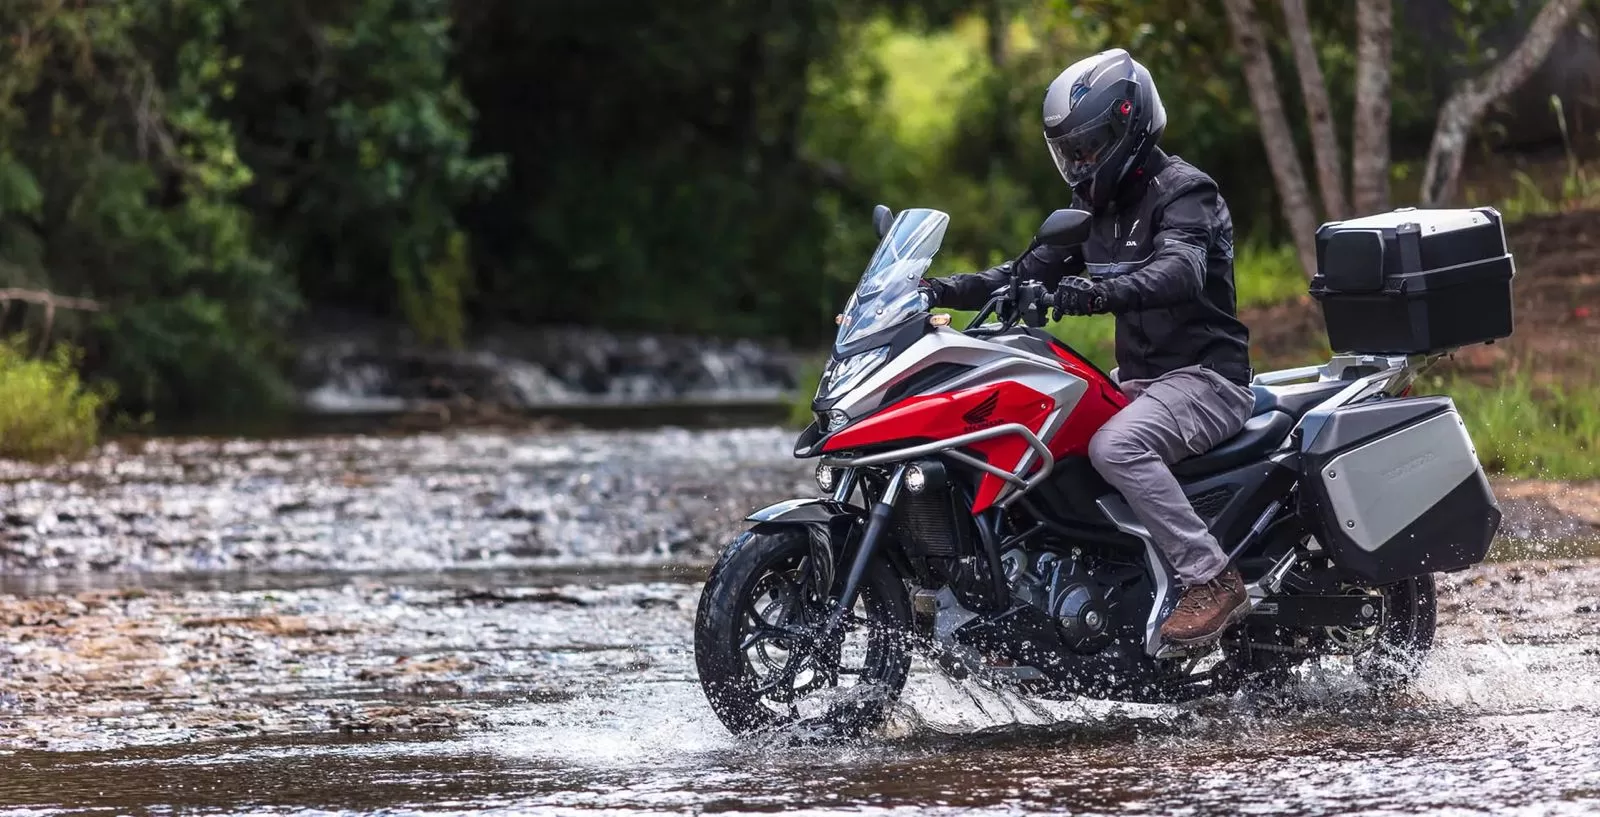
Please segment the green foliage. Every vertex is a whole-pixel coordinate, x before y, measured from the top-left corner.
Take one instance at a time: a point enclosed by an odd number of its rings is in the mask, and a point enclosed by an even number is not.
[[[815,396],[827,358],[823,356],[805,362],[801,368],[797,378],[799,386],[797,390],[789,399],[789,408],[788,425],[801,429],[815,420],[811,405]]]
[[[216,106],[239,133],[239,154],[256,178],[242,198],[258,216],[263,244],[274,247],[308,300],[403,315],[425,339],[448,343],[460,342],[471,281],[469,259],[456,212],[504,177],[503,158],[472,156],[470,127],[474,114],[450,67],[454,51],[449,0],[351,0],[314,4],[295,1],[244,4],[229,17],[226,41],[238,69],[230,76],[235,90]]]
[[[1436,377],[1419,384],[1419,390],[1451,396],[1462,413],[1482,463],[1488,469],[1513,476],[1558,479],[1587,479],[1600,477],[1600,388],[1589,386],[1567,389],[1558,385],[1536,386],[1528,378],[1506,375],[1493,385],[1485,385],[1460,377]]]
[[[1240,309],[1269,306],[1296,299],[1307,294],[1308,283],[1300,267],[1294,247],[1288,244],[1271,245],[1255,240],[1236,246],[1234,267],[1237,305]]]
[[[405,317],[428,341],[459,342],[472,283],[471,253],[456,213],[503,174],[503,161],[470,154],[472,110],[454,79],[450,4],[445,0],[340,0],[319,4],[213,0],[72,4],[25,0],[0,7],[0,79],[0,284],[95,298],[107,306],[97,319],[59,315],[52,327],[83,339],[86,366],[119,381],[124,406],[178,420],[184,415],[257,413],[283,403],[284,328],[302,299]],[[19,325],[40,330],[39,316],[29,313]]]
[[[79,351],[67,345],[58,345],[47,358],[35,359],[28,355],[26,338],[16,337],[0,343],[0,457],[35,460],[82,453],[93,447],[98,437],[100,419],[115,392],[107,386],[89,387],[82,383],[77,372]]]
[[[19,33],[0,48],[0,241],[0,282],[96,298],[108,304],[107,317],[90,323],[66,315],[55,322],[55,329],[86,335],[87,361],[95,369],[120,374],[126,363],[157,352],[139,347],[142,335],[128,332],[142,313],[197,309],[218,317],[202,325],[180,323],[162,328],[168,348],[158,353],[178,367],[213,354],[216,348],[267,350],[294,293],[255,248],[250,215],[235,199],[253,177],[236,152],[232,127],[208,114],[210,102],[229,93],[235,63],[219,43],[222,22],[237,3],[176,0],[166,4],[74,4],[27,2],[0,5],[0,28]],[[257,359],[222,359],[207,380],[145,379],[124,394],[132,408],[216,409],[233,402],[231,389],[253,376],[269,384],[277,382],[276,370]]]
[[[107,307],[95,316],[57,314],[51,328],[83,345],[85,367],[118,380],[126,409],[180,415],[255,411],[281,402],[290,321],[302,306],[345,308],[404,319],[424,341],[459,344],[472,322],[561,320],[631,329],[774,336],[820,344],[875,243],[868,217],[873,204],[935,207],[953,215],[939,272],[982,269],[1018,251],[1046,213],[1070,200],[1040,141],[1040,91],[1070,61],[1110,46],[1126,46],[1156,74],[1170,117],[1164,144],[1218,178],[1241,233],[1260,241],[1239,248],[1239,303],[1261,305],[1301,294],[1260,157],[1260,142],[1224,15],[1182,0],[870,0],[796,0],[778,5],[718,0],[659,0],[627,8],[591,0],[409,0],[78,2],[12,0],[0,11],[0,284],[93,298]],[[1457,71],[1480,66],[1499,48],[1496,31],[1528,6],[1512,0],[1456,0],[1456,15],[1396,27],[1395,155],[1426,141],[1436,104]],[[1314,32],[1340,121],[1350,110],[1354,25],[1351,4],[1312,4]],[[1052,329],[1104,364],[1111,355],[1106,321],[1068,322]],[[1274,48],[1286,107],[1298,108],[1287,50]],[[35,310],[5,314],[0,331],[45,329]],[[1580,165],[1559,204],[1595,198]],[[1276,42],[1280,20],[1263,5],[1261,18]],[[1527,194],[1524,210],[1552,206]]]

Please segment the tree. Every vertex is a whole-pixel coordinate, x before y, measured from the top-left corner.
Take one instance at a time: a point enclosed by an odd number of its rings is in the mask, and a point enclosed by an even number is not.
[[[1343,190],[1344,180],[1340,150],[1326,84],[1318,59],[1304,0],[1280,0],[1294,59],[1298,72],[1311,137],[1319,190],[1323,202],[1324,216],[1329,219],[1345,218],[1349,210]]]
[[[254,212],[260,242],[278,251],[308,300],[401,317],[425,340],[449,343],[461,340],[464,302],[471,277],[468,248],[455,214],[471,198],[492,188],[503,170],[499,157],[471,155],[473,109],[462,94],[450,65],[455,49],[449,0],[283,0],[269,3],[245,3],[227,19],[226,43],[241,65],[232,78],[237,93],[213,106],[227,116],[238,136],[239,152],[255,179],[240,197]]]
[[[252,177],[238,155],[233,130],[210,111],[212,101],[231,95],[234,61],[220,41],[223,22],[237,7],[233,0],[198,3],[67,3],[28,0],[0,4],[0,29],[10,33],[0,44],[0,284],[92,298],[104,308],[81,318],[58,316],[56,325],[82,339],[91,372],[117,381],[123,407],[171,416],[205,409],[229,413],[263,409],[283,394],[277,363],[279,329],[295,301],[293,289],[254,245],[250,215],[235,199]]]
[[[1389,127],[1393,105],[1390,92],[1392,67],[1393,12],[1392,0],[1358,0],[1356,7],[1357,38],[1352,147],[1351,193],[1356,212],[1365,214],[1389,209],[1388,177],[1390,158],[1390,140]]]
[[[1289,225],[1302,267],[1308,276],[1317,268],[1314,235],[1317,224],[1309,189],[1295,147],[1293,134],[1279,96],[1276,78],[1252,0],[1223,0],[1236,49],[1243,63],[1244,73],[1252,105],[1256,112],[1269,164],[1276,183],[1284,215]]]
[[[1421,199],[1423,206],[1436,206],[1450,201],[1455,193],[1468,141],[1475,126],[1493,103],[1520,87],[1545,60],[1564,26],[1582,4],[1582,0],[1548,0],[1538,13],[1524,38],[1507,57],[1480,76],[1461,83],[1440,109],[1437,125],[1426,162],[1422,185]]]

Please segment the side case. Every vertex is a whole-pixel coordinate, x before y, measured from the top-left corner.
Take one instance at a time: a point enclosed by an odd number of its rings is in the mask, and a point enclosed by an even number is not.
[[[1483,561],[1500,524],[1501,513],[1460,416],[1448,397],[1387,400],[1339,408],[1304,436],[1305,465],[1300,512],[1305,523],[1339,567],[1368,583],[1383,584],[1429,573],[1463,569]]]

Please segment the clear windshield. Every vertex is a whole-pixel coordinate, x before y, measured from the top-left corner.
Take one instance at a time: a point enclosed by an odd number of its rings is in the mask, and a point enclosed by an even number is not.
[[[941,245],[949,220],[946,213],[928,209],[908,209],[899,214],[874,254],[856,290],[845,306],[836,341],[836,348],[842,349],[855,341],[927,313],[929,305],[918,284]]]

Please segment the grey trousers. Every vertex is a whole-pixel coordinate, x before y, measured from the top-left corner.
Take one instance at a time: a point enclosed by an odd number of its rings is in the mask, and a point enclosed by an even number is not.
[[[1226,555],[1191,505],[1168,465],[1205,452],[1239,432],[1251,415],[1254,401],[1252,392],[1207,369],[1196,366],[1175,370],[1155,379],[1123,382],[1120,387],[1133,401],[1110,420],[1094,435],[1089,447],[1091,462],[1104,479],[1122,494],[1186,586],[1204,584],[1226,569]]]

